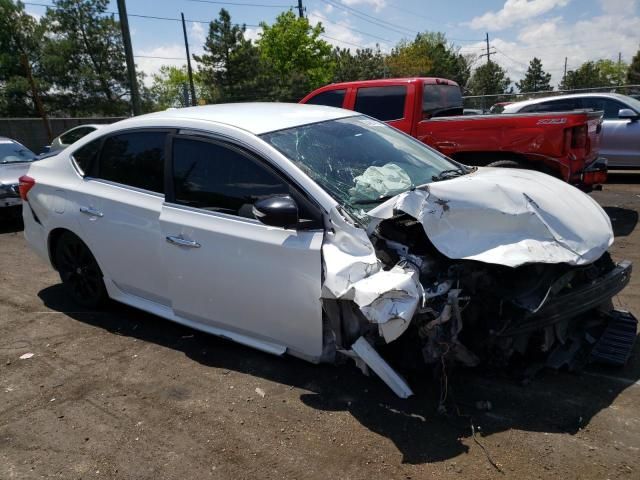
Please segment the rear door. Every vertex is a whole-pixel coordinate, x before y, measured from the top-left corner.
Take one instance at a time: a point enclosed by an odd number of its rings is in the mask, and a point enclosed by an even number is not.
[[[161,210],[162,250],[169,274],[169,287],[174,313],[185,320],[206,326],[215,333],[230,336],[237,341],[275,352],[281,347],[293,350],[312,359],[319,357],[322,351],[322,315],[320,299],[322,269],[320,251],[324,233],[317,208],[265,161],[235,145],[218,140],[177,134],[172,139],[167,202]],[[291,194],[297,202],[303,219],[295,230],[264,225],[253,216],[252,207],[256,200],[278,194]],[[253,339],[263,343],[252,343],[248,339]],[[233,332],[234,337],[223,332]]]
[[[600,147],[600,154],[608,160],[609,167],[640,167],[640,122],[617,118],[620,109],[630,107],[614,99],[603,97],[582,97],[583,108],[604,111],[603,129]]]
[[[365,114],[384,122],[406,133],[411,134],[412,130],[413,112],[413,106],[412,101],[415,97],[415,87],[411,84],[403,84],[399,85],[393,85],[362,87],[357,88],[352,110]]]
[[[168,305],[166,274],[160,249],[161,239],[159,218],[164,198],[164,172],[165,144],[169,130],[163,129],[123,131],[90,143],[71,154],[80,170],[88,172],[73,194],[80,209],[79,217],[84,239],[95,256],[106,277],[122,292],[161,304]]]

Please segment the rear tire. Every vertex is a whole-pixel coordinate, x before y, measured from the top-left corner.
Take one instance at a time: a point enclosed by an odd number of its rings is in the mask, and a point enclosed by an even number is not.
[[[106,301],[108,297],[103,279],[103,275],[94,257],[84,242],[71,232],[65,232],[59,238],[56,244],[54,256],[56,266],[65,289],[76,303],[87,308],[96,308],[102,306]]]
[[[515,160],[499,160],[488,164],[487,167],[513,168],[517,168],[521,169],[526,168],[523,164]]]

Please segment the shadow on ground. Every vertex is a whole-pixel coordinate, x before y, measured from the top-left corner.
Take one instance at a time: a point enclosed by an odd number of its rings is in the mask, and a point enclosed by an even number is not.
[[[610,217],[615,237],[630,235],[634,230],[638,222],[638,212],[635,210],[617,207],[603,207],[608,216]]]
[[[313,408],[325,411],[347,411],[366,428],[391,440],[402,454],[404,463],[417,464],[446,460],[455,457],[469,449],[462,441],[471,436],[471,424],[481,427],[484,436],[511,429],[530,431],[574,434],[599,412],[608,407],[628,385],[605,380],[565,373],[546,373],[525,387],[510,379],[491,377],[472,371],[450,372],[448,380],[448,414],[437,414],[440,391],[438,383],[429,377],[410,379],[416,395],[407,400],[398,399],[379,379],[363,376],[351,363],[341,366],[315,365],[290,357],[276,357],[199,332],[120,304],[112,304],[103,312],[76,312],[77,308],[66,296],[61,284],[41,290],[39,296],[48,308],[67,313],[74,319],[112,332],[150,342],[182,352],[189,358],[206,366],[235,371],[305,390],[300,396],[301,402]],[[614,374],[636,381],[640,376],[640,365]],[[487,412],[477,411],[476,401],[490,401],[493,408]]]

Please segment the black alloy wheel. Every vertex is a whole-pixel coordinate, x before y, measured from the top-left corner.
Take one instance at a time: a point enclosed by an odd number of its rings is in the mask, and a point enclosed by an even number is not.
[[[75,302],[84,307],[93,308],[101,306],[108,299],[102,273],[94,257],[85,243],[75,235],[66,231],[58,240],[55,251],[55,264],[63,284]]]

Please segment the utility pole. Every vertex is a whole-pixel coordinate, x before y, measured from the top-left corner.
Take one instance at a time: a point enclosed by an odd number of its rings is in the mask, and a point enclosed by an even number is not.
[[[141,114],[140,101],[137,83],[133,53],[128,22],[128,18],[126,9],[125,0],[117,0],[118,11],[124,46],[129,82],[130,92],[133,114],[137,115]]]
[[[487,31],[486,34],[486,49],[487,63],[490,63],[490,50],[489,35]]]
[[[191,104],[196,107],[197,102],[193,77],[188,41],[185,21],[184,14],[181,12],[182,25],[183,29],[185,47],[186,51],[188,76],[190,88],[191,96]]]
[[[298,0],[298,6],[299,18],[303,18],[304,16],[304,8],[302,2],[302,0]]]
[[[619,52],[618,57],[618,85],[620,85],[622,84],[621,71],[621,62],[622,64],[621,52]]]
[[[567,57],[565,57],[564,64],[563,84],[563,87],[566,88],[566,84],[567,66]]]
[[[486,53],[479,55],[480,58],[484,56],[488,57],[487,58],[487,62],[489,65],[490,61],[490,55],[494,54],[497,52],[495,50],[491,52],[489,40],[489,35],[487,31],[486,36]]]

